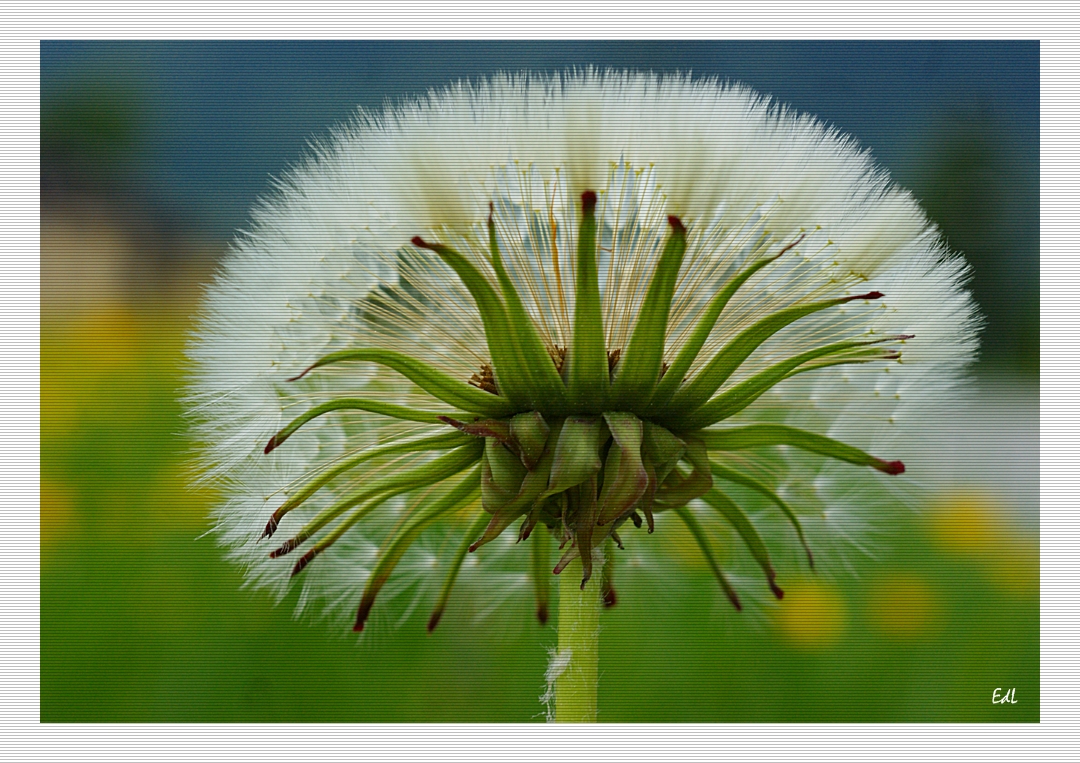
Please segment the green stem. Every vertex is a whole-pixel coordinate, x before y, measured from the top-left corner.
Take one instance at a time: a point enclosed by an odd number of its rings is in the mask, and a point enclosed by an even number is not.
[[[559,576],[558,652],[553,659],[561,664],[561,671],[556,678],[555,695],[555,721],[561,723],[595,722],[597,713],[599,630],[599,617],[601,609],[601,575],[592,576],[582,591],[580,584],[582,577],[581,561],[577,558]]]

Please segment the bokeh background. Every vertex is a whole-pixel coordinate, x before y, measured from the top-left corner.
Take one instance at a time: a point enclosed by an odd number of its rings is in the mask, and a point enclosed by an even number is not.
[[[41,721],[537,721],[552,628],[443,628],[428,637],[421,619],[369,645],[293,619],[289,602],[275,608],[266,596],[241,589],[242,578],[205,534],[209,495],[190,492],[178,392],[183,382],[183,347],[203,285],[270,179],[360,106],[370,110],[457,80],[505,70],[559,71],[574,66],[633,68],[735,79],[850,132],[921,199],[948,239],[975,266],[972,287],[987,321],[971,399],[940,431],[927,433],[949,479],[897,529],[891,543],[848,581],[786,580],[787,598],[758,622],[733,622],[708,576],[689,572],[680,596],[648,601],[627,592],[603,618],[599,715],[606,721],[1037,721],[1039,717],[1038,373],[1039,177],[1039,50],[1037,42],[832,43],[516,42],[502,43],[41,43]],[[991,704],[998,688],[1015,688],[1016,705]]]

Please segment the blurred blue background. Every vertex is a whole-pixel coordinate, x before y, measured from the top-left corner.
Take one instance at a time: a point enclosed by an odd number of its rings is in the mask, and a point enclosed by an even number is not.
[[[479,643],[475,633],[404,631],[394,640],[363,650],[289,618],[289,609],[239,589],[240,577],[209,540],[193,541],[205,529],[206,497],[187,492],[177,390],[181,382],[181,349],[202,284],[270,180],[359,107],[372,111],[458,80],[504,71],[558,72],[571,67],[630,68],[736,80],[850,133],[922,201],[947,238],[974,265],[973,291],[987,319],[974,400],[958,440],[976,449],[982,469],[968,470],[898,531],[906,540],[859,579],[838,584],[812,579],[793,585],[774,626],[717,627],[710,582],[690,577],[685,602],[665,608],[626,595],[606,617],[602,649],[602,720],[1038,720],[1038,502],[1039,48],[1037,42],[517,42],[221,43],[44,42],[41,46],[42,533],[41,720],[529,720],[541,717],[537,698],[552,631],[524,630],[493,645]],[[990,693],[1014,685],[1021,702],[1008,708],[991,706]]]

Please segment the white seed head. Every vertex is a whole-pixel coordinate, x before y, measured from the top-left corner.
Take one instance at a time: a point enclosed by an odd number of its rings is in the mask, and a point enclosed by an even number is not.
[[[575,255],[582,192],[597,191],[598,277],[607,349],[627,347],[675,215],[689,232],[668,321],[664,360],[676,357],[712,296],[749,264],[802,240],[737,290],[687,374],[696,374],[742,330],[779,309],[874,291],[886,296],[873,302],[855,301],[806,316],[765,340],[722,387],[721,392],[784,359],[833,342],[915,335],[889,345],[902,353],[901,362],[835,365],[785,379],[723,425],[769,422],[799,427],[890,458],[912,458],[919,448],[920,423],[947,410],[976,348],[977,321],[961,257],[949,253],[920,208],[850,138],[739,86],[674,76],[585,72],[552,77],[522,75],[453,86],[379,115],[360,115],[286,175],[253,213],[249,230],[237,238],[210,288],[189,352],[193,370],[188,398],[203,473],[221,494],[214,516],[219,538],[256,584],[284,596],[295,558],[268,558],[276,541],[259,541],[270,516],[311,478],[374,446],[451,431],[442,425],[402,421],[359,410],[334,411],[301,428],[281,447],[264,454],[268,439],[305,410],[335,398],[356,397],[452,414],[454,410],[394,372],[370,363],[345,363],[287,382],[327,353],[367,346],[411,355],[463,382],[492,360],[480,314],[467,288],[437,255],[409,244],[414,235],[454,247],[498,288],[488,249],[489,206],[508,275],[548,349],[567,348],[574,335]],[[897,503],[898,479],[788,446],[731,451],[724,462],[763,481],[796,510],[820,569],[845,569],[855,552],[871,550]],[[426,493],[422,490],[391,499],[348,530],[291,584],[302,586],[301,606],[348,621],[389,538]],[[407,608],[386,606],[395,596],[408,603],[437,596],[449,562],[480,508],[478,503],[419,536],[380,596],[381,619],[394,623]],[[530,552],[505,536],[468,557],[449,608],[481,614],[503,600],[530,604]],[[621,597],[701,553],[676,531],[659,540],[679,520],[664,513],[653,536],[624,525],[625,562],[615,574]],[[281,519],[279,537],[291,537],[322,510],[376,478],[443,456],[445,452],[402,453],[345,472]],[[806,564],[792,526],[770,501],[743,487],[727,493],[741,505],[771,549],[780,578]],[[715,511],[696,501],[687,506],[706,529],[724,566],[752,581],[754,561]]]

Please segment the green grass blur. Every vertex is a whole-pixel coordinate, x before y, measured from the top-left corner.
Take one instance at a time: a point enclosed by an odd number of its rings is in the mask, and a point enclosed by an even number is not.
[[[215,721],[539,721],[545,717],[538,698],[554,629],[535,626],[492,637],[485,630],[452,625],[428,636],[420,619],[369,646],[292,617],[289,603],[275,608],[265,595],[241,590],[242,573],[227,563],[206,530],[207,500],[187,490],[185,444],[177,394],[181,382],[182,348],[194,304],[183,300],[151,309],[104,303],[64,320],[44,315],[41,340],[41,721]],[[620,604],[604,614],[601,655],[600,718],[605,721],[715,722],[728,721],[1034,721],[1039,720],[1038,537],[999,524],[986,496],[959,493],[911,515],[910,526],[897,528],[895,552],[868,568],[862,578],[835,585],[819,580],[787,581],[789,595],[774,611],[773,623],[740,622],[718,607],[711,580],[688,571],[683,596],[646,599],[632,590],[620,590]],[[1016,705],[993,705],[990,698],[996,687],[1016,688]]]

